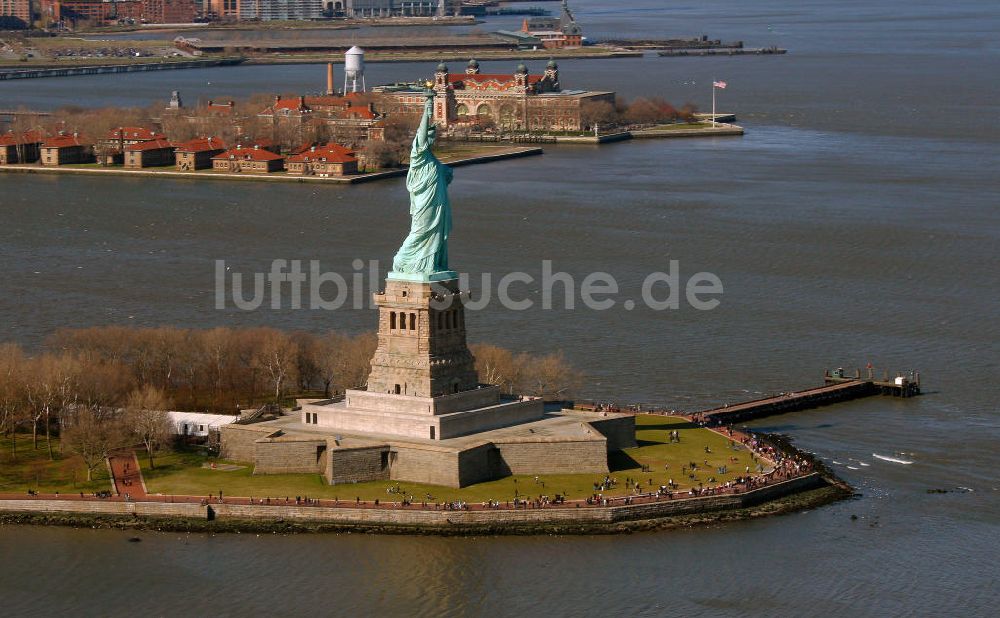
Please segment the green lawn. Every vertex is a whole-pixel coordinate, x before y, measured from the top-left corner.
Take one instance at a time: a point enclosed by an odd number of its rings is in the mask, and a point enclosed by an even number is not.
[[[59,452],[59,442],[57,438],[53,438],[54,461],[50,461],[45,443],[44,436],[40,436],[37,450],[32,449],[31,434],[18,434],[16,443],[17,449],[17,459],[11,457],[10,440],[9,436],[0,437],[0,493],[26,493],[30,489],[45,493],[74,493],[82,491],[86,493],[110,489],[110,482],[106,466],[102,465],[94,470],[92,482],[87,483],[85,466],[79,457],[68,454],[64,455]]]
[[[328,486],[320,474],[254,475],[250,466],[234,471],[212,470],[201,465],[213,460],[192,452],[176,452],[159,456],[155,470],[149,470],[145,460],[140,458],[148,490],[153,493],[188,495],[217,495],[220,489],[227,496],[247,496],[280,498],[300,496],[327,498],[399,501],[399,494],[388,494],[386,488],[400,486],[403,492],[421,502],[429,493],[434,501],[463,500],[477,503],[490,499],[505,501],[513,498],[516,491],[519,496],[564,494],[570,499],[584,499],[593,493],[595,483],[603,479],[603,475],[590,474],[570,475],[541,475],[537,482],[533,476],[513,476],[460,489],[429,485],[385,481]],[[639,480],[644,489],[656,488],[672,478],[683,490],[702,483],[706,485],[724,482],[744,473],[746,466],[754,467],[749,451],[741,446],[731,448],[726,438],[708,430],[696,427],[679,417],[637,416],[637,447],[612,455],[610,462],[613,477],[620,481],[616,487],[603,493],[607,495],[625,495],[630,493],[624,482],[627,477]],[[692,461],[700,467],[691,478],[681,472]],[[681,443],[669,443],[668,434],[673,429],[680,431]],[[716,468],[725,465],[729,470],[721,475]],[[649,465],[648,472],[642,472],[642,465]]]

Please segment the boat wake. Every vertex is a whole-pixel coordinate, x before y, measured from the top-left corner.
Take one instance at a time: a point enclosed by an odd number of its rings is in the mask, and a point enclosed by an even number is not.
[[[881,455],[873,453],[873,457],[877,459],[889,462],[901,464],[905,465],[909,465],[915,463],[911,460],[906,460],[898,458],[886,456]]]

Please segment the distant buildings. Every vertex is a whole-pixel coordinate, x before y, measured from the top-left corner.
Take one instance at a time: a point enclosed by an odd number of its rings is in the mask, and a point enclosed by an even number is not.
[[[94,148],[97,159],[107,165],[123,163],[126,150],[132,146],[155,140],[166,140],[166,135],[141,127],[118,127],[110,131],[102,138],[96,141]]]
[[[175,152],[175,163],[178,171],[191,171],[213,167],[212,158],[226,151],[225,145],[220,139],[213,137],[197,138],[177,145]]]
[[[43,141],[40,146],[40,157],[42,166],[54,166],[70,164],[90,163],[94,160],[92,144],[88,143],[80,138],[78,134],[60,134]]]
[[[346,96],[327,95],[323,96],[302,96],[287,98],[276,96],[273,104],[258,113],[258,118],[278,128],[297,130],[310,121],[325,124],[338,141],[346,144],[357,145],[367,140],[381,140],[384,135],[381,116],[375,110],[373,104],[364,100],[362,93],[352,93]]]
[[[549,49],[556,48],[570,48],[582,46],[583,42],[582,30],[577,24],[566,0],[562,1],[562,12],[560,18],[544,17],[538,17],[526,18],[523,23],[521,32],[525,35],[533,37],[541,41],[545,48]]]
[[[84,21],[97,25],[113,24],[122,22],[139,23],[191,23],[197,15],[198,7],[195,0],[39,0],[39,10],[44,20],[52,22],[64,21],[74,23]]]
[[[587,105],[601,102],[614,103],[614,93],[577,90],[562,90],[557,63],[550,61],[543,74],[530,74],[525,65],[520,63],[513,74],[482,74],[477,61],[471,60],[462,74],[451,74],[444,62],[438,66],[434,81],[435,102],[434,119],[438,125],[451,130],[474,125],[493,126],[506,130],[539,132],[560,131],[581,131],[584,126],[584,110]],[[387,87],[377,89],[397,99],[397,111],[416,112],[422,108],[426,99],[422,87],[412,86],[407,88]]]
[[[165,139],[155,139],[126,147],[124,153],[124,167],[130,169],[139,169],[149,167],[173,165],[175,161],[175,146]]]
[[[270,173],[282,170],[284,166],[284,157],[256,145],[252,146],[238,146],[212,157],[213,167],[215,171],[234,173],[244,172],[255,173]]]
[[[206,7],[212,17],[218,19],[241,20],[310,20],[328,17],[378,17],[401,16],[438,16],[459,14],[460,0],[208,0]]]
[[[31,10],[31,0],[0,0],[0,29],[20,29],[29,27],[32,21]]]
[[[347,16],[360,17],[416,16],[443,16],[449,14],[458,14],[460,7],[460,2],[453,0],[344,0],[344,12]]]
[[[40,154],[40,146],[44,139],[41,133],[34,131],[28,131],[21,134],[10,132],[0,135],[0,164],[32,163],[38,161]]]
[[[314,175],[322,177],[351,175],[358,173],[358,161],[353,151],[345,147],[335,144],[329,144],[322,146],[313,146],[306,150],[288,157],[286,163],[286,167],[289,174],[300,175]]]

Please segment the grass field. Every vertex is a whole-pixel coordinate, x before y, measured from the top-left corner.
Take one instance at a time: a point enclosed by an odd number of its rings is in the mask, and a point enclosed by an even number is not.
[[[49,460],[44,438],[40,436],[37,450],[32,449],[31,434],[18,434],[16,443],[17,449],[17,459],[11,458],[10,437],[4,436],[0,441],[0,493],[27,493],[29,488],[44,493],[52,493],[58,491],[64,493],[74,493],[82,491],[87,493],[110,489],[108,470],[103,465],[94,470],[93,481],[87,483],[85,466],[79,457],[59,454],[59,439],[53,438],[54,461]]]
[[[188,495],[217,495],[220,490],[227,496],[337,498],[348,501],[380,499],[386,501],[400,501],[400,494],[389,494],[386,489],[399,486],[403,494],[413,496],[415,500],[481,502],[489,499],[507,501],[515,496],[526,497],[561,494],[572,500],[586,498],[594,492],[594,483],[603,480],[603,474],[562,475],[520,476],[513,476],[460,489],[429,485],[386,481],[328,486],[320,474],[254,475],[250,466],[234,471],[215,470],[201,466],[211,459],[192,452],[161,454],[153,471],[141,460],[148,490],[152,493]],[[610,496],[631,494],[625,483],[626,478],[637,479],[645,490],[654,489],[672,479],[684,490],[703,482],[706,486],[727,481],[744,473],[746,466],[755,466],[749,451],[740,445],[733,448],[724,436],[689,424],[685,419],[656,416],[638,416],[637,421],[637,447],[611,455],[611,476],[619,481],[616,487],[602,493]],[[676,429],[680,434],[680,443],[669,443],[669,432]],[[692,462],[698,463],[699,470],[682,475],[682,467],[687,467]],[[727,473],[718,473],[719,466],[727,466]],[[642,472],[642,465],[648,466],[648,472]]]

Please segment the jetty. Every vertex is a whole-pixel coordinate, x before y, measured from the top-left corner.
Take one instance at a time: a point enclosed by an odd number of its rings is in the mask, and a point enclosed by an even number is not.
[[[592,402],[573,402],[570,407],[581,410],[639,414],[657,414],[673,416],[684,416],[710,427],[746,422],[760,418],[824,406],[872,396],[913,397],[921,393],[919,372],[910,372],[890,378],[886,372],[880,380],[875,378],[873,368],[869,367],[864,378],[859,368],[851,376],[842,368],[824,372],[824,385],[798,391],[784,392],[753,400],[719,406],[714,408],[693,412],[663,409],[641,404],[620,407],[615,404]]]

